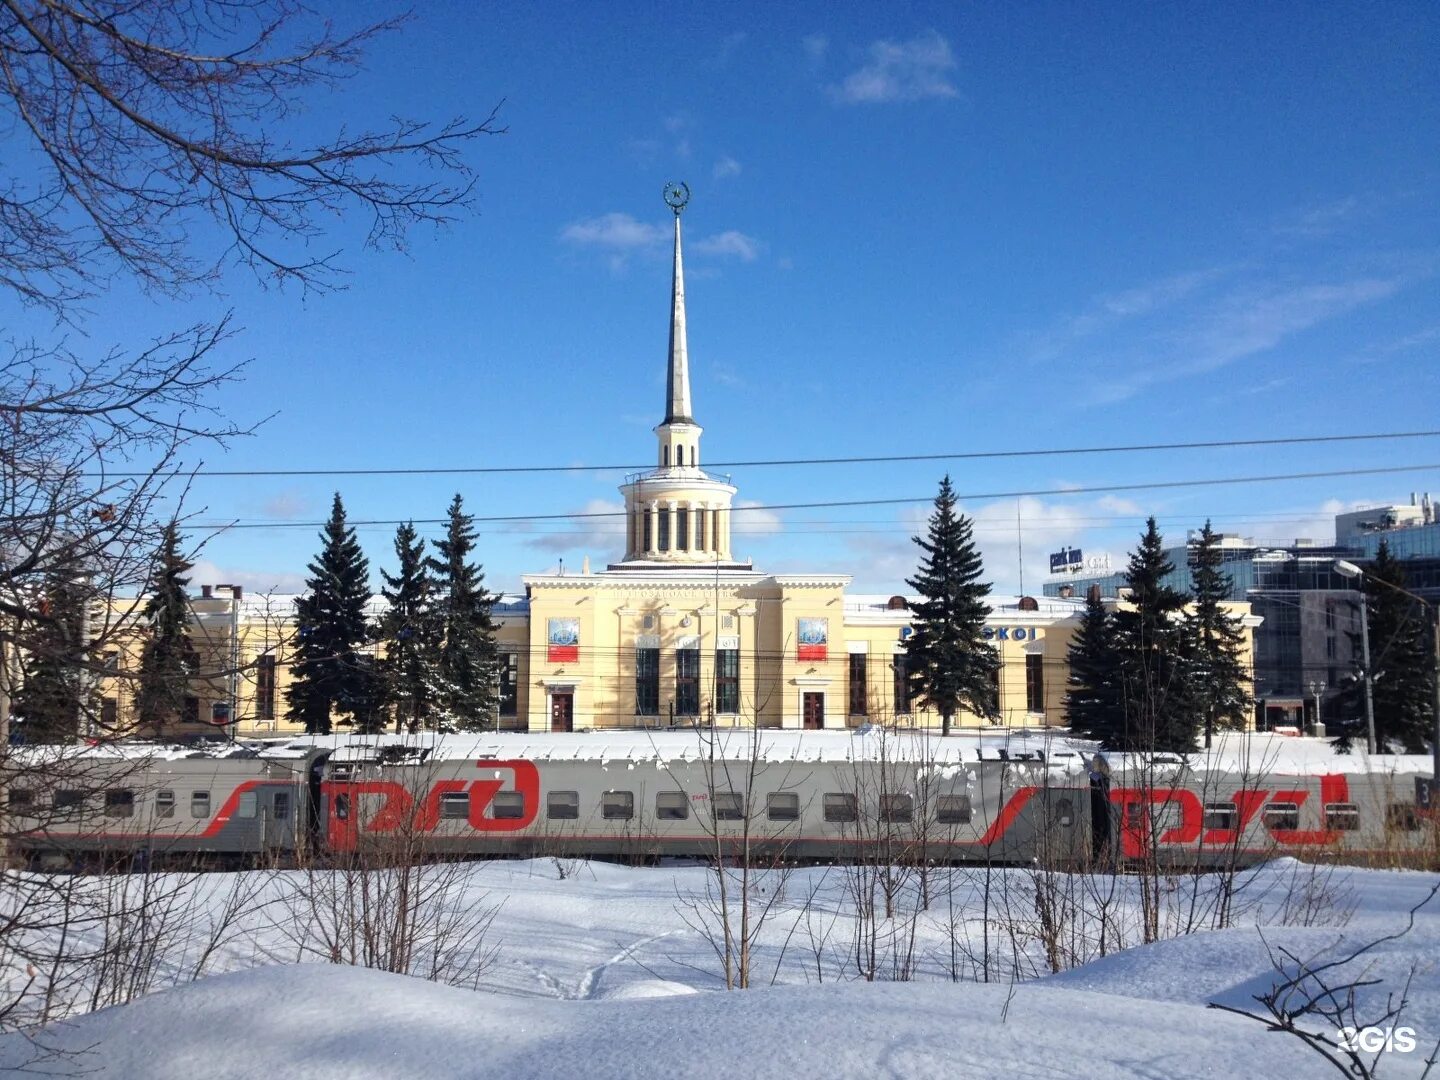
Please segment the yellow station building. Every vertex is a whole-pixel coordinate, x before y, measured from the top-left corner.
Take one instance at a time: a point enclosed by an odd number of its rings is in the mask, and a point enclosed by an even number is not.
[[[731,529],[736,485],[703,469],[702,429],[695,417],[688,360],[680,201],[675,199],[672,297],[664,415],[656,429],[655,468],[627,477],[622,487],[626,521],[624,555],[601,571],[524,575],[524,599],[494,608],[503,658],[499,728],[536,732],[689,725],[699,718],[720,725],[837,729],[878,722],[938,728],[939,716],[914,709],[906,697],[904,644],[910,618],[904,597],[847,594],[848,574],[770,574],[733,555]],[[243,672],[233,685],[199,687],[183,731],[225,723],[240,737],[297,730],[284,717],[294,597],[215,596],[209,588],[195,603],[202,652]],[[1062,725],[1067,649],[1083,603],[1076,598],[994,597],[986,632],[1000,653],[1000,725],[1017,728]],[[989,726],[981,717],[956,716],[959,726]],[[1246,615],[1247,633],[1259,622],[1242,603],[1231,607]],[[129,696],[118,679],[110,694]],[[113,700],[106,708],[123,711],[127,703]]]

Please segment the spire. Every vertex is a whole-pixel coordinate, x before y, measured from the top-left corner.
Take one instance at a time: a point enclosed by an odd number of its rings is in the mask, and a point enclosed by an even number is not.
[[[664,424],[692,424],[686,329],[684,284],[680,216],[689,198],[689,187],[683,183],[666,185],[665,199],[675,215],[671,321],[667,378],[667,397]]]

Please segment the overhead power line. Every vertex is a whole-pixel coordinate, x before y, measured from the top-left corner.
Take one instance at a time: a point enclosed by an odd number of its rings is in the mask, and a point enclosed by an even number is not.
[[[909,462],[1005,459],[1187,450],[1324,444],[1440,437],[1440,430],[1425,431],[1268,438],[1061,448],[970,451],[924,454],[719,461],[705,464],[707,469],[868,464]],[[198,469],[181,475],[216,478],[339,476],[398,476],[567,473],[582,472],[630,472],[653,468],[653,464],[630,464],[584,465],[361,468],[340,467],[328,468],[225,470]],[[126,479],[149,477],[149,472],[98,472],[81,474],[89,478]]]
[[[984,500],[1047,496],[1063,496],[1130,491],[1173,489],[1387,474],[1440,470],[1440,463],[1219,478],[1128,483],[958,494],[957,500]],[[919,505],[933,503],[933,496],[763,504],[732,507],[732,515],[790,510],[893,505]],[[624,518],[626,510],[538,514],[473,516],[474,523],[503,523],[607,519]],[[221,529],[319,528],[326,522],[298,522],[279,522],[195,523],[195,527]],[[354,519],[348,525],[358,527],[404,524],[434,525],[446,523],[446,518]]]

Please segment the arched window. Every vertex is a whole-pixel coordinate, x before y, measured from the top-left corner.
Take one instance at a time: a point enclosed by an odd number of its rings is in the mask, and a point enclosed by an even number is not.
[[[676,465],[683,467],[684,465],[684,449],[683,445],[676,446]]]

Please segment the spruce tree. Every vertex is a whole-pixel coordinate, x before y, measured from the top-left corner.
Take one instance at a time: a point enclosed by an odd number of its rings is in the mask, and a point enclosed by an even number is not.
[[[384,654],[379,668],[385,706],[393,710],[396,732],[421,730],[438,702],[441,627],[436,611],[435,584],[425,557],[425,544],[410,522],[398,527],[393,546],[399,567],[395,575],[382,572],[385,583],[381,591],[388,605],[379,625],[379,636]]]
[[[1116,643],[1112,618],[1101,599],[1098,585],[1087,591],[1086,604],[1078,627],[1068,647],[1068,675],[1064,705],[1068,724],[1075,735],[1096,740],[1109,749],[1122,744],[1125,725],[1125,713],[1120,684],[1120,658]]]
[[[1426,753],[1434,730],[1434,654],[1427,625],[1430,616],[1423,601],[1404,592],[1406,580],[1403,564],[1393,556],[1383,540],[1362,579],[1365,592],[1372,666],[1374,670],[1373,699],[1377,749],[1383,753],[1389,745],[1409,753]],[[1363,731],[1363,688],[1358,695],[1361,707],[1359,730]]]
[[[470,561],[476,537],[472,516],[463,513],[463,498],[457,493],[449,506],[445,536],[435,544],[439,556],[428,561],[435,577],[442,634],[438,667],[440,678],[438,704],[448,726],[464,730],[481,730],[492,726],[498,701],[499,659],[490,612],[496,598],[484,589],[481,566]]]
[[[18,731],[27,743],[62,743],[74,741],[80,733],[84,714],[92,712],[84,627],[88,589],[67,572],[59,571],[48,575],[43,598],[29,618],[34,628],[26,633],[27,647],[22,666],[22,680],[11,704]]]
[[[906,642],[907,672],[912,697],[941,714],[943,734],[949,734],[954,715],[962,708],[987,719],[999,717],[996,683],[1000,662],[996,648],[983,637],[983,628],[990,609],[986,599],[991,587],[980,579],[984,568],[973,541],[971,522],[962,514],[956,514],[956,500],[948,474],[941,482],[925,538],[913,537],[923,553],[916,577],[906,582],[922,599],[910,604],[912,633]]]
[[[1175,568],[1166,555],[1156,521],[1153,515],[1127,567],[1128,605],[1117,610],[1113,616],[1120,661],[1121,687],[1126,717],[1120,748],[1145,751],[1164,750],[1187,752],[1193,750],[1198,726],[1189,681],[1189,672],[1180,615],[1186,604],[1186,595],[1166,583]]]
[[[1197,543],[1188,553],[1192,575],[1193,605],[1184,618],[1185,646],[1190,669],[1189,682],[1195,707],[1203,723],[1206,749],[1210,747],[1216,726],[1243,731],[1254,704],[1248,689],[1251,681],[1244,654],[1245,638],[1240,618],[1230,615],[1221,604],[1231,596],[1232,580],[1222,571],[1223,559],[1218,537],[1207,520]]]
[[[190,637],[191,619],[187,574],[192,564],[181,554],[178,524],[172,520],[164,529],[157,555],[150,596],[143,610],[143,616],[148,626],[148,635],[141,651],[135,699],[135,708],[139,725],[158,732],[181,717],[185,699],[192,693],[191,681],[197,672],[198,658]]]
[[[352,528],[348,526],[341,496],[336,492],[330,518],[321,534],[322,550],[308,568],[307,592],[297,600],[297,636],[291,665],[292,680],[287,692],[289,718],[302,723],[308,733],[328,734],[332,729],[332,713],[346,714],[363,730],[374,726],[376,697],[373,662],[360,651],[370,635],[365,615],[369,595],[369,566]]]

